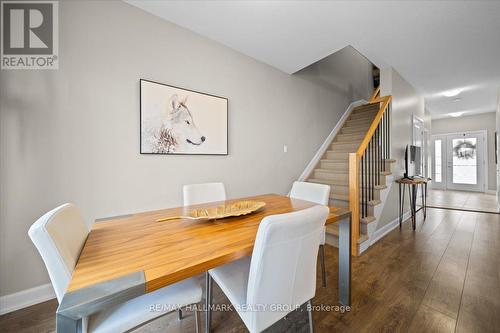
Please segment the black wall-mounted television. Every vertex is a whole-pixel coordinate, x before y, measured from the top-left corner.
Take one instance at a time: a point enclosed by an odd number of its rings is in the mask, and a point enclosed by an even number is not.
[[[409,178],[422,177],[422,168],[421,151],[421,147],[416,146],[412,145],[407,145],[405,152],[405,172],[404,177]]]

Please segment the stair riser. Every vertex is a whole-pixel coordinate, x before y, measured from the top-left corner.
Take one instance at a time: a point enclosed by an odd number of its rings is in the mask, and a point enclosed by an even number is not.
[[[351,124],[347,123],[341,128],[346,129],[353,129],[351,128],[358,129],[364,131],[365,134],[371,124],[371,122],[367,122],[365,123],[360,123],[362,124],[357,123]]]
[[[374,216],[375,206],[372,206],[368,205],[367,214],[369,216]],[[360,215],[361,213],[361,206],[360,208]],[[362,224],[364,224],[363,222]]]
[[[338,135],[335,140],[334,142],[344,143],[347,142],[351,143],[355,143],[359,146],[365,135],[366,134],[348,135],[344,135],[346,134],[342,135]]]
[[[347,161],[348,159],[348,153],[346,152],[327,152],[326,155],[326,159],[334,159],[338,160]]]
[[[323,179],[341,181],[346,180],[348,177],[348,173],[347,175],[346,170],[343,170],[343,172],[330,172],[320,171],[316,170],[314,173],[314,178],[318,179]]]
[[[327,162],[322,162],[324,161],[320,162],[320,168],[327,169],[334,171],[342,171],[347,170],[348,166],[347,160],[346,163]]]
[[[354,127],[343,127],[341,131],[341,134],[366,134],[368,127],[364,128]]]
[[[330,149],[332,150],[337,149],[344,149],[357,150],[360,144],[361,143],[356,142],[352,142],[351,141],[347,142],[334,142],[330,145]]]
[[[363,117],[362,119],[348,120],[344,125],[345,127],[360,126],[367,126],[371,125],[372,121],[372,119],[368,118],[364,119]]]
[[[379,107],[373,107],[369,108],[361,108],[353,110],[352,114],[350,115],[367,114],[373,113],[375,114],[379,111]]]
[[[330,199],[329,204],[335,207],[349,208],[349,202],[344,200]]]
[[[371,112],[367,113],[357,113],[351,114],[351,115],[347,121],[352,120],[369,119],[373,121],[374,117],[375,119],[376,112]]]
[[[336,152],[346,152],[348,153],[352,152],[356,152],[359,146],[357,145],[349,145],[341,146],[343,145],[338,145],[336,146],[331,146],[330,149]]]

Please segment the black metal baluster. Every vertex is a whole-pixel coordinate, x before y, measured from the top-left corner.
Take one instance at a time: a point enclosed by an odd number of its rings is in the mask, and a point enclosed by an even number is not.
[[[364,156],[361,156],[361,161],[360,159],[361,167],[361,217],[362,219],[365,215],[365,211],[364,196],[364,164],[363,162]]]
[[[380,132],[380,123],[379,123],[376,129],[376,143],[377,159],[377,163],[376,176],[375,181],[376,179],[376,185],[379,185],[380,183],[380,144],[379,140]]]
[[[371,190],[371,196],[370,200],[373,200],[374,198],[374,181],[375,165],[374,160],[375,156],[374,143],[373,136],[372,136],[370,144],[371,146],[371,175],[370,173],[371,178],[371,182],[370,186]]]
[[[391,114],[392,108],[390,104],[389,105],[387,110],[388,114],[388,129],[389,127],[388,136],[388,159],[392,158],[391,157],[391,142],[390,144],[391,136]]]
[[[384,114],[382,114],[382,116],[380,124],[379,123],[380,129],[380,140],[379,138],[380,149],[381,157],[380,155],[381,161],[382,162],[383,162],[384,156],[383,142],[384,132],[384,121],[383,123],[384,118]],[[381,167],[381,172],[385,170],[383,170],[384,168],[383,163],[381,163],[380,169]]]
[[[384,114],[385,120],[385,127],[384,146],[385,153],[384,160],[384,171],[387,171],[386,168],[387,167],[385,161],[386,160],[388,159],[388,133],[389,129],[388,124],[388,109],[386,109]]]
[[[367,158],[366,149],[363,154],[365,165],[365,216],[368,216],[368,164],[369,166]]]
[[[371,166],[370,161],[371,157],[370,150],[370,144],[368,144],[366,149],[365,152],[365,153],[367,157],[366,161],[367,165],[367,170],[366,168],[367,176],[366,191],[367,191],[366,195],[367,197],[367,201],[371,200],[370,199],[370,179],[371,181],[370,174]]]
[[[385,159],[386,161],[389,157],[388,136],[389,131],[388,112],[390,110],[386,109],[385,115],[386,121],[386,125],[385,142],[385,151],[386,149]],[[384,163],[385,167],[387,167],[386,163]],[[385,171],[387,171],[386,169]]]

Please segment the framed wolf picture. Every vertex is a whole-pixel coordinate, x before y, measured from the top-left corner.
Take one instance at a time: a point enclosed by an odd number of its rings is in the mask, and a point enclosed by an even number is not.
[[[147,80],[140,79],[140,154],[189,154],[212,155],[228,155],[228,100],[225,98],[176,87]]]

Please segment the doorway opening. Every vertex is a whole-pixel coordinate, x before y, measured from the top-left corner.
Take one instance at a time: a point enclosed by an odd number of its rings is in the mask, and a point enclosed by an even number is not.
[[[432,184],[427,205],[442,208],[491,212],[498,212],[497,196],[487,193],[488,175],[487,130],[432,135],[431,139],[432,171]]]

